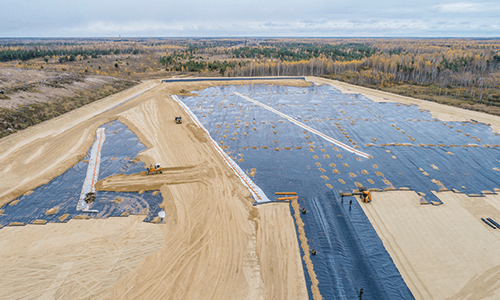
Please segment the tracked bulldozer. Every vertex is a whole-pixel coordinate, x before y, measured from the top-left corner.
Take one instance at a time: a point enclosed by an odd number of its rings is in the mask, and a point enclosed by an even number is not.
[[[96,197],[95,193],[94,192],[90,192],[86,194],[84,201],[87,203],[91,203],[95,201]]]

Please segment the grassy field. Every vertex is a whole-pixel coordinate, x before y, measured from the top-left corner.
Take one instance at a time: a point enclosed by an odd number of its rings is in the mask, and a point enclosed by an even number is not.
[[[108,96],[134,86],[138,82],[127,80],[117,80],[112,83],[104,84],[97,88],[84,90],[76,90],[73,96],[61,97],[49,102],[35,102],[24,105],[19,105],[14,109],[0,108],[0,138],[31,126],[61,115],[67,112]],[[58,88],[64,88],[62,86]]]

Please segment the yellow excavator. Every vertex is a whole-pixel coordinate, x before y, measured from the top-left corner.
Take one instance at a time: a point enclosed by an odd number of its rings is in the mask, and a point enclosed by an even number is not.
[[[344,193],[341,191],[340,190],[340,195],[343,200],[343,197],[358,195],[361,196],[361,200],[366,203],[368,203],[372,201],[372,197],[370,191],[368,191],[366,187],[360,187],[359,190],[355,190],[351,193]]]
[[[152,165],[151,164],[149,168],[147,168],[147,173],[148,175],[160,173],[161,175],[162,171],[161,165],[160,163],[156,163],[154,166]]]
[[[359,192],[354,192],[351,194],[356,195],[360,195],[363,202],[368,203],[372,201],[371,193],[368,191],[366,187],[361,187],[360,189],[359,187]]]

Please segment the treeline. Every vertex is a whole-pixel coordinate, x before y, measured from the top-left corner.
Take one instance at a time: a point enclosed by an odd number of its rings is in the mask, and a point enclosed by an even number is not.
[[[367,70],[391,75],[393,83],[405,82],[413,84],[428,85],[426,84],[455,85],[464,86],[477,84],[478,82],[486,79],[487,75],[493,73],[499,69],[500,61],[497,55],[484,55],[466,51],[452,50],[443,53],[423,54],[414,54],[410,53],[402,54],[386,54],[382,53],[369,58],[361,60],[361,64],[357,70],[360,74]]]
[[[199,52],[203,52],[207,49],[220,47],[221,48],[228,48],[233,47],[243,42],[241,39],[208,39],[194,39],[186,40],[184,44],[189,52],[194,53]]]
[[[500,92],[500,39],[381,39],[358,38],[342,39],[286,38],[239,38],[229,39],[187,38],[170,38],[168,39],[79,39],[59,40],[0,40],[0,61],[21,60],[43,57],[58,57],[61,62],[70,61],[79,56],[82,58],[102,55],[127,53],[146,54],[149,64],[149,57],[157,57],[156,61],[151,63],[151,71],[159,61],[166,71],[177,72],[207,72],[206,76],[296,76],[305,76],[309,75],[333,78],[351,83],[416,96],[411,92],[417,89],[425,91],[425,96],[418,97],[433,99],[429,96],[448,96],[470,102],[497,106]]]
[[[383,50],[364,58],[342,61],[322,56],[298,61],[277,60],[273,61],[254,61],[244,65],[238,65],[224,74],[228,76],[321,76],[333,78],[354,84],[388,90],[392,87],[404,85],[422,86],[427,95],[444,96],[451,96],[472,103],[478,103],[494,106],[500,106],[500,55],[496,44],[486,46],[481,44],[476,47],[465,45],[461,47],[454,46],[410,47],[401,47],[397,49],[387,47]],[[413,95],[401,89],[399,93],[411,96]]]
[[[225,76],[321,76],[333,78],[354,84],[393,91],[413,97],[411,89],[395,89],[399,86],[422,87],[418,90],[424,90],[425,98],[434,99],[429,96],[449,96],[472,103],[481,103],[486,105],[499,106],[500,82],[500,40],[448,39],[320,39],[316,40],[310,39],[271,39],[263,41],[256,41],[248,46],[224,48],[196,47],[193,43],[184,49],[178,49],[163,57],[161,61],[169,71],[191,71],[200,72],[217,70]],[[223,65],[203,61],[209,58],[201,54],[215,54],[219,55],[224,53],[228,58]]]
[[[171,54],[161,57],[160,62],[165,66],[167,71],[192,71],[196,72],[209,71],[219,71],[221,75],[225,74],[226,70],[233,69],[238,65],[240,67],[247,65],[250,60],[241,60],[237,58],[244,58],[273,59],[281,61],[294,62],[302,61],[320,57],[327,58],[338,61],[347,61],[358,60],[366,57],[370,57],[375,51],[366,44],[360,43],[350,43],[335,45],[323,44],[325,45],[317,45],[310,43],[292,44],[283,44],[276,46],[249,46],[225,49],[204,47],[204,46],[190,44],[186,49],[180,49],[174,50]],[[204,57],[198,55],[207,54],[225,54],[234,60],[203,62]],[[238,59],[236,64],[234,58]]]
[[[418,84],[427,84],[433,82],[437,79],[444,80],[451,74],[483,75],[498,70],[500,66],[500,59],[499,54],[491,55],[478,54],[468,51],[462,51],[454,50],[440,53],[426,54],[417,54],[413,53],[395,54],[378,53],[362,59],[355,59],[341,60],[323,57],[293,61],[280,60],[274,61],[253,62],[246,67],[247,73],[253,69],[253,66],[268,66],[263,69],[275,67],[277,73],[281,65],[285,72],[297,72],[306,74],[284,74],[287,75],[318,75],[328,73],[334,73],[338,74],[348,69],[351,71],[362,71],[370,69],[380,72],[388,73],[394,76],[394,80],[401,81],[410,82]],[[300,62],[300,64],[307,64],[311,66],[309,72],[305,72],[306,68],[302,68],[298,71],[294,68],[291,69],[284,66],[294,66],[293,62]],[[461,84],[465,84],[464,80]]]
[[[0,47],[0,61],[4,62],[16,60],[26,61],[32,59],[39,58],[63,56],[74,57],[79,56],[85,57],[84,60],[88,57],[96,58],[100,55],[121,54],[138,54],[140,50],[131,48],[125,49],[98,49],[94,50],[90,49],[70,49],[66,50],[62,49],[56,50],[34,49],[26,50],[20,49],[16,50],[12,50],[8,49],[5,50]],[[71,61],[73,59],[67,59]]]
[[[180,71],[195,72],[210,71],[208,72],[218,71],[223,76],[226,70],[234,68],[238,64],[233,61],[198,61],[190,60],[183,62],[179,60],[174,56],[165,56],[160,59],[160,63],[166,66],[166,71]]]
[[[295,61],[308,60],[313,58],[324,57],[334,60],[347,61],[369,57],[375,52],[370,46],[366,44],[352,43],[336,45],[324,44],[325,45],[309,44],[311,43],[301,44],[292,43],[290,44],[284,44],[276,46],[256,47],[243,47],[232,50],[232,53],[235,58],[272,58],[279,59],[283,61]]]

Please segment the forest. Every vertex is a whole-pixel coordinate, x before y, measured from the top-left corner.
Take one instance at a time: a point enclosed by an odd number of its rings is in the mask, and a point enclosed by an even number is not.
[[[336,61],[348,61],[365,58],[371,55],[373,50],[367,44],[346,44],[334,45],[326,44],[322,45],[310,44],[302,44],[293,43],[289,44],[282,44],[274,46],[262,47],[243,47],[232,50],[232,55],[237,58],[253,58],[258,57],[278,59],[282,61],[295,61],[308,60],[321,57],[327,57]]]
[[[220,75],[233,77],[238,76],[319,76],[414,97],[462,107],[500,114],[500,40],[495,39],[315,39],[264,39],[257,41],[253,41],[247,45],[247,41],[231,47],[201,47],[191,44],[183,50],[176,50],[159,60],[169,71],[194,71],[200,73],[218,70]],[[214,64],[203,62],[204,55],[213,55],[225,52],[227,60]]]
[[[163,38],[124,39],[13,40],[0,40],[0,63],[28,68],[42,68],[46,70],[69,71],[134,79],[164,77],[175,75],[210,76],[319,76],[404,95],[496,114],[500,114],[500,39],[475,39],[363,38]]]
[[[339,80],[350,83],[438,102],[491,112],[500,113],[497,109],[488,109],[483,106],[500,107],[500,40],[434,39],[398,39],[380,40],[374,39],[363,42],[364,47],[371,47],[362,58],[350,58],[349,56],[339,59],[333,55],[321,54],[316,57],[295,61],[288,61],[283,59],[251,62],[241,67],[237,64],[233,70],[227,71],[227,76],[300,75],[320,76]],[[474,107],[475,104],[482,104],[482,107]]]

